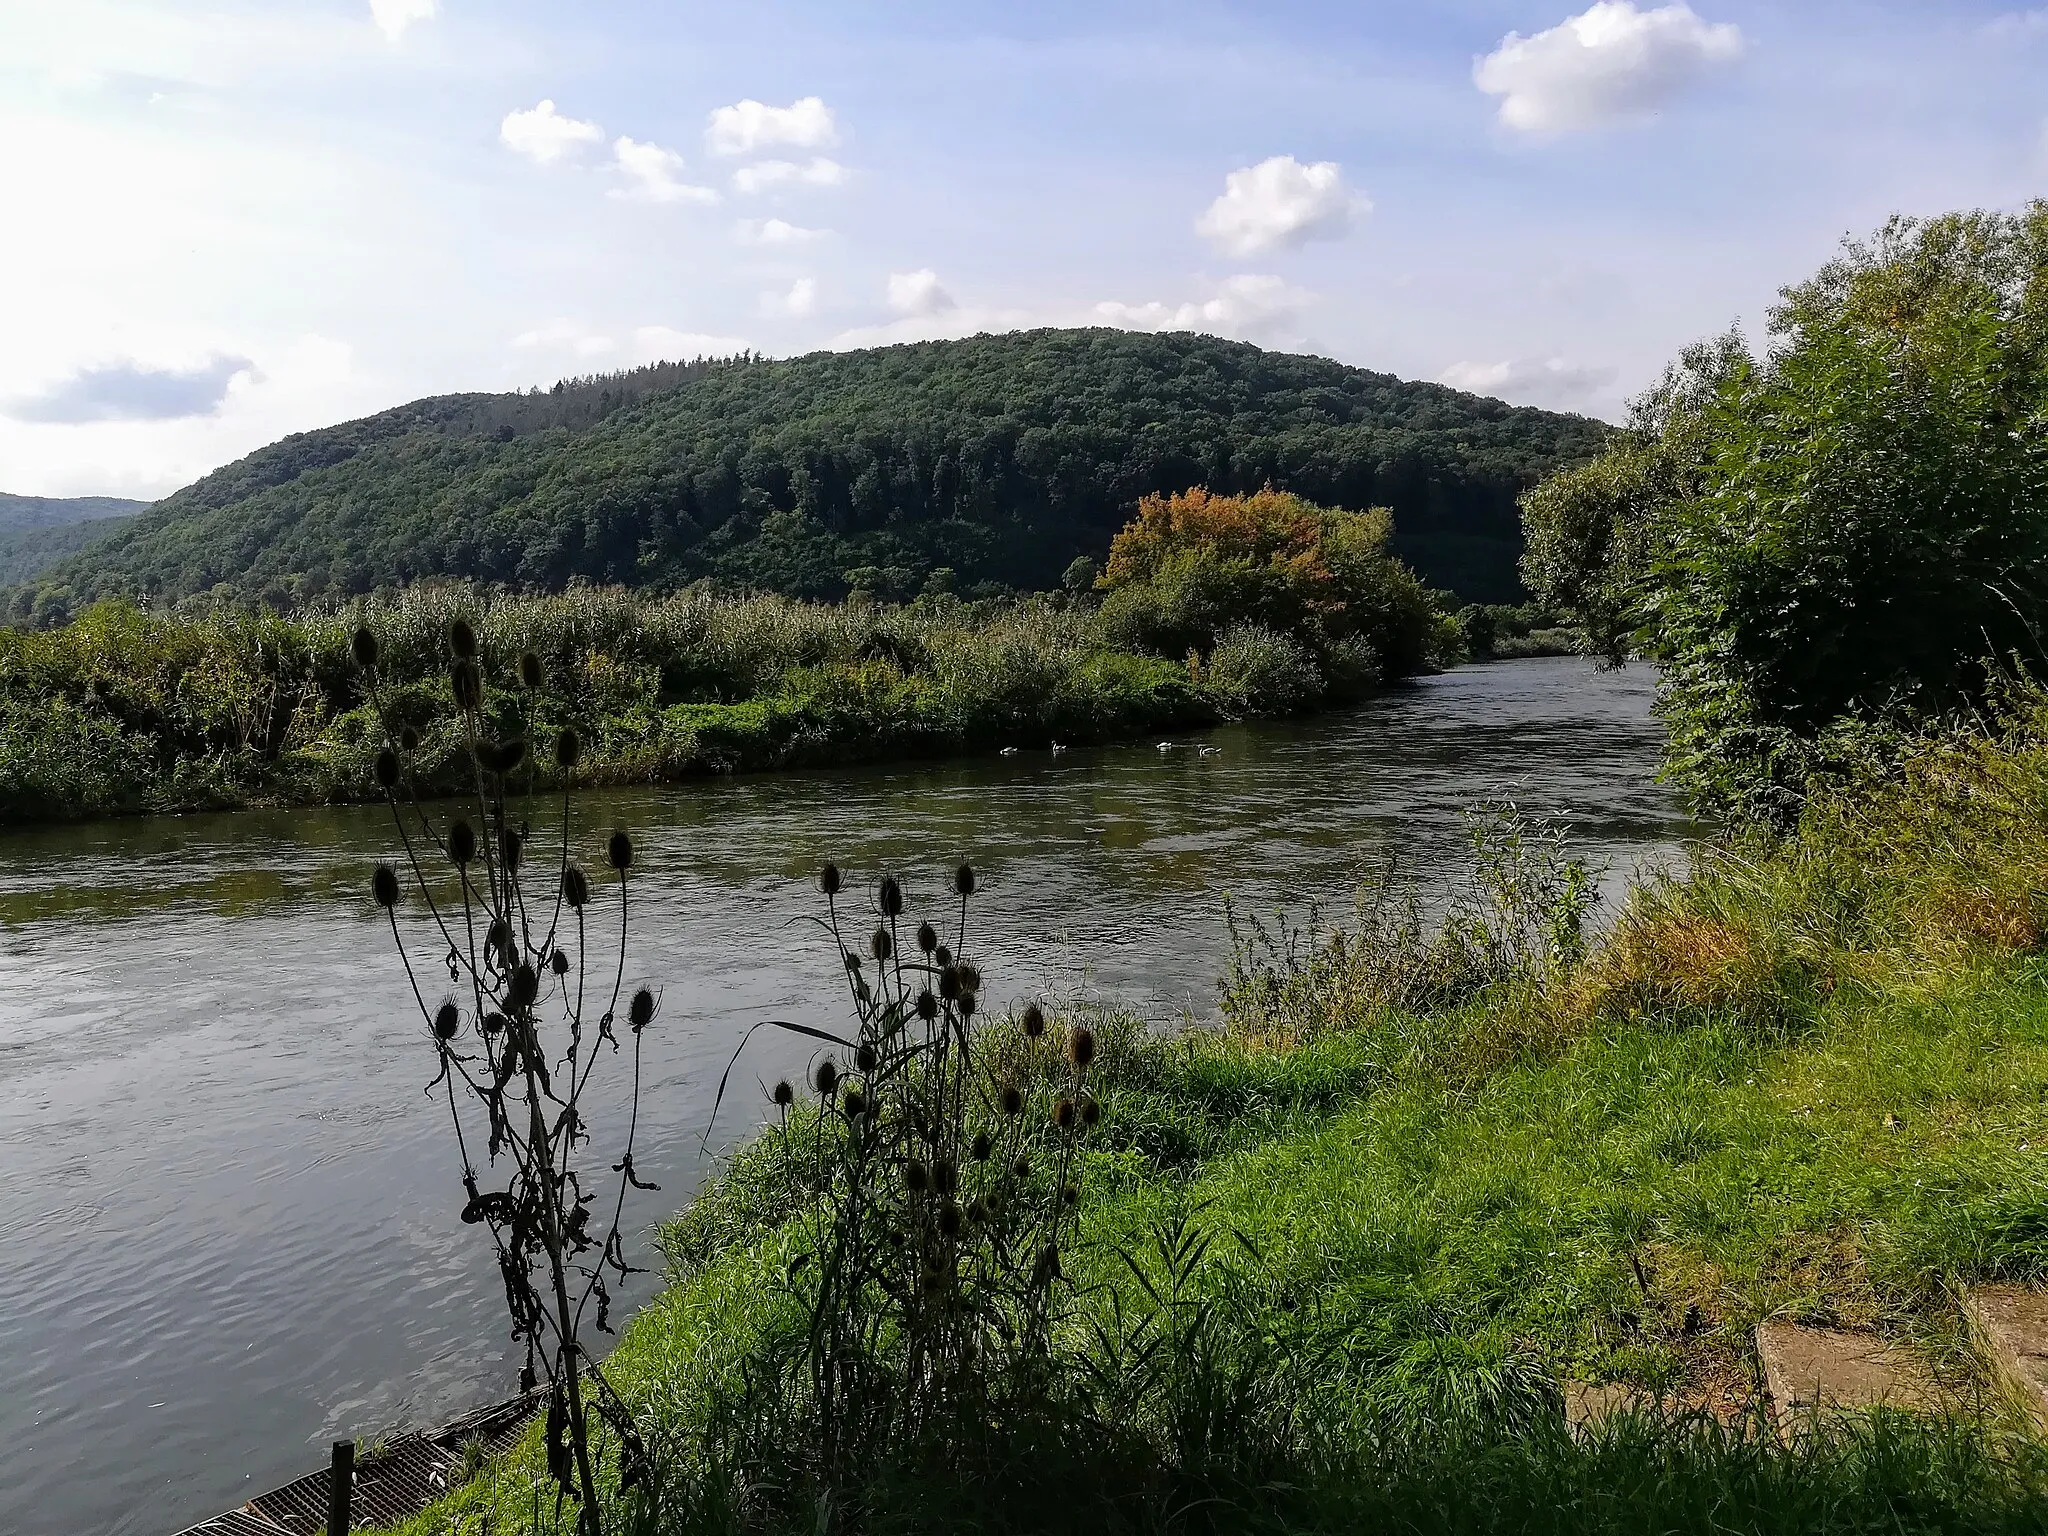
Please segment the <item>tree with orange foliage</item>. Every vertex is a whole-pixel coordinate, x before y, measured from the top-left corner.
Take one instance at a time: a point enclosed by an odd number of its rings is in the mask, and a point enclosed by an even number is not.
[[[1221,496],[1199,488],[1170,496],[1152,495],[1140,501],[1135,518],[1116,536],[1097,588],[1104,593],[1102,620],[1111,643],[1170,656],[1192,655],[1198,665],[1222,646],[1234,655],[1250,641],[1246,627],[1304,646],[1322,680],[1320,691],[1359,694],[1382,681],[1427,669],[1445,654],[1448,623],[1419,579],[1387,551],[1393,520],[1384,508],[1358,512],[1320,507],[1295,495],[1269,488],[1249,495]]]

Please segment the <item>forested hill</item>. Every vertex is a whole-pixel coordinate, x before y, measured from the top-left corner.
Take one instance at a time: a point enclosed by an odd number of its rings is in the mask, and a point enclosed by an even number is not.
[[[146,510],[150,503],[107,497],[53,498],[0,493],[0,588],[32,580],[50,566],[118,528],[123,521]]]
[[[882,596],[908,596],[943,566],[960,586],[1050,587],[1077,554],[1100,555],[1142,494],[1201,485],[1232,492],[1272,484],[1329,505],[1393,508],[1399,549],[1429,580],[1480,601],[1516,593],[1517,493],[1559,464],[1588,458],[1604,441],[1601,424],[1216,338],[1093,330],[1046,330],[774,361],[745,357],[566,382],[547,393],[439,397],[277,443],[178,492],[84,558],[60,563],[8,599],[15,618],[55,619],[84,600],[122,592],[164,599],[225,587],[248,596],[340,595],[439,574],[549,589],[577,580],[677,587],[707,575],[730,585],[830,598],[857,584]]]

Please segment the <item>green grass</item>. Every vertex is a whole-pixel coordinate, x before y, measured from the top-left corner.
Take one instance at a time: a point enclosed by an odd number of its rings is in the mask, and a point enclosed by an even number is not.
[[[1387,954],[1362,933],[1299,963],[1332,1006],[1255,1011],[1288,988],[1236,993],[1226,1028],[1169,1037],[1101,1018],[1103,1122],[1090,1140],[1066,1341],[1073,1370],[1041,1419],[965,1426],[943,1455],[874,1468],[855,1525],[880,1530],[2038,1531],[2048,1527],[2048,1457],[2002,1413],[1961,1339],[1954,1290],[1980,1279],[2048,1280],[2048,982],[2041,872],[2048,869],[2048,715],[2037,699],[2016,706],[2001,738],[1928,744],[1892,779],[1818,805],[1793,839],[1710,851],[1687,878],[1648,884],[1584,955],[1532,954],[1464,999],[1418,1014],[1377,1005]],[[661,1531],[813,1528],[819,1508],[742,1474],[745,1447],[773,1439],[748,1368],[801,1347],[779,1278],[796,1253],[806,1189],[769,1142],[755,1142],[667,1233],[672,1283],[629,1327],[610,1368],[657,1430],[672,1476]],[[1948,1417],[1846,1422],[1783,1447],[1758,1418],[1753,1325],[1776,1316],[1877,1331],[1921,1349],[1950,1396]],[[1668,1416],[1617,1421],[1582,1440],[1563,1431],[1557,1392],[1565,1380],[1627,1381],[1662,1396]],[[457,1504],[517,1506],[531,1465],[515,1459]],[[446,1530],[444,1510],[413,1529]]]

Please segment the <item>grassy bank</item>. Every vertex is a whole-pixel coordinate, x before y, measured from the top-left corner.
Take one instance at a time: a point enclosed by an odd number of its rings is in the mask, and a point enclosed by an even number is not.
[[[1688,876],[1643,885],[1595,943],[1576,940],[1584,884],[1555,846],[1508,817],[1482,836],[1482,875],[1431,925],[1402,900],[1364,902],[1349,928],[1297,942],[1244,931],[1218,1027],[1164,1036],[1098,1011],[1100,1124],[1086,1137],[1058,1387],[1044,1416],[969,1423],[902,1464],[867,1468],[859,1522],[872,1529],[1629,1531],[2038,1530],[2048,1501],[2048,1458],[1997,1412],[1959,1335],[1956,1284],[2048,1275],[2048,934],[2048,713],[2037,699],[2014,709],[2003,737],[1923,746],[1900,777],[1819,803],[1791,840],[1704,852]],[[816,1115],[753,1142],[666,1235],[672,1285],[630,1325],[612,1371],[657,1430],[666,1469],[664,1531],[814,1528],[819,1491],[773,1474],[789,1462],[761,1365],[803,1349],[789,1278],[805,1246],[816,1136],[839,1134]],[[1750,1329],[1771,1316],[1873,1329],[1921,1348],[1953,1396],[1952,1419],[1842,1425],[1785,1449],[1741,1413],[1756,1396]],[[1621,1419],[1581,1440],[1562,1429],[1560,1382],[1627,1381],[1663,1396],[1673,1420]],[[516,1460],[413,1528],[442,1531],[454,1509],[530,1512],[532,1465]],[[1027,1069],[1000,1028],[983,1048],[993,1074]]]
[[[454,616],[474,618],[497,665],[489,706],[506,730],[576,726],[585,743],[582,784],[651,783],[710,773],[1088,743],[1313,707],[1368,692],[1383,680],[1369,653],[1347,673],[1321,666],[1293,637],[1240,625],[1189,662],[1114,646],[1095,611],[1038,600],[973,604],[942,597],[896,608],[686,594],[658,599],[599,589],[541,598],[499,598],[461,587],[421,588],[331,611],[291,617],[227,607],[205,616],[150,614],[118,602],[99,605],[68,626],[40,632],[0,629],[0,821],[23,823],[132,813],[343,801],[371,794],[375,730],[348,647],[354,626],[366,622],[383,639],[388,707],[423,736],[419,765],[426,788],[459,783],[463,765],[449,693],[444,637]],[[538,656],[546,676],[544,714],[528,721],[511,665],[525,651]]]

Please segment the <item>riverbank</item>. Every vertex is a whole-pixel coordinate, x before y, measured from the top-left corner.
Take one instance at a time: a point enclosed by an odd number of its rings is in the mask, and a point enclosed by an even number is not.
[[[109,602],[50,632],[0,630],[0,822],[21,825],[143,813],[332,804],[375,797],[372,761],[382,736],[351,656],[351,633],[365,623],[381,637],[383,708],[422,739],[411,758],[426,794],[459,791],[468,771],[448,694],[444,640],[455,617],[471,619],[484,637],[488,711],[507,733],[577,729],[584,746],[574,782],[585,787],[670,783],[693,776],[1087,745],[1202,728],[1227,720],[1296,714],[1360,698],[1414,669],[1456,660],[1446,620],[1404,660],[1356,644],[1332,663],[1291,635],[1239,625],[1202,652],[1175,659],[1118,648],[1093,609],[1036,598],[972,604],[940,597],[897,608],[693,594],[645,599],[616,589],[514,599],[457,587],[433,587],[299,618],[229,609],[198,617],[156,614]],[[542,687],[523,688],[518,670],[532,656]],[[535,783],[549,787],[552,764],[542,764]]]
[[[1640,884],[1611,933],[1578,951],[1568,866],[1510,825],[1494,840],[1496,881],[1478,881],[1442,942],[1371,915],[1317,945],[1241,944],[1221,1028],[1165,1038],[1099,1013],[1101,1122],[1087,1146],[1067,1345],[1078,1369],[1063,1425],[961,1427],[963,1478],[877,1467],[869,1491],[887,1528],[970,1522],[983,1529],[1357,1529],[1391,1521],[1422,1530],[2035,1530],[2048,1490],[2048,1459],[2003,1419],[1962,1339],[1956,1285],[2047,1277],[2048,923],[2037,894],[2048,881],[2048,711],[2031,702],[2000,739],[1924,746],[1895,781],[1857,787],[1815,808],[1790,840],[1703,852],[1687,877]],[[774,1139],[760,1140],[667,1232],[671,1287],[632,1322],[611,1366],[671,1456],[672,1529],[780,1529],[805,1517],[804,1492],[746,1480],[750,1360],[784,1347],[780,1277],[801,1245],[806,1185]],[[1768,1317],[1825,1323],[1898,1339],[1944,1383],[1954,1416],[1924,1425],[1888,1419],[1795,1441],[1717,1424],[1756,1400],[1751,1328]],[[1668,1426],[1625,1418],[1573,1440],[1556,1398],[1564,1380],[1623,1382],[1701,1414]],[[514,1461],[455,1502],[526,1509],[531,1466]],[[1167,1341],[1148,1373],[1129,1348],[1139,1323]],[[1177,1222],[1208,1238],[1207,1259],[1190,1263]]]

